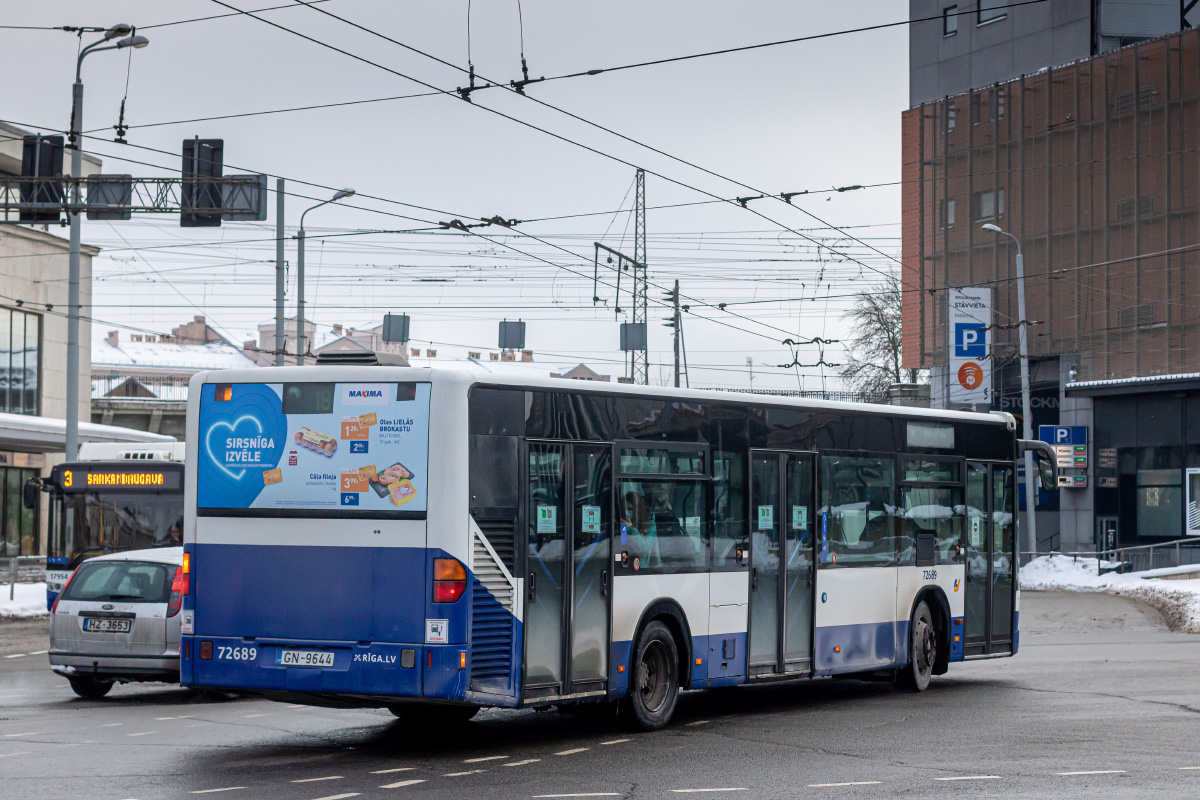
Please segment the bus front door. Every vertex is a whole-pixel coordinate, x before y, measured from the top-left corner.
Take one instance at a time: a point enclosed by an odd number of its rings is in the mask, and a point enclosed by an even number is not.
[[[966,583],[965,590],[964,654],[966,658],[1012,653],[1014,634],[1014,568],[1017,556],[1016,550],[1013,467],[1009,464],[967,463]]]
[[[812,663],[813,599],[815,573],[813,456],[809,454],[755,451],[751,460],[751,558],[748,662],[751,675],[792,673],[809,671]]]
[[[528,447],[526,550],[527,556],[527,601],[525,619],[524,698],[531,699],[603,693],[607,689],[612,516],[611,446],[531,442]]]

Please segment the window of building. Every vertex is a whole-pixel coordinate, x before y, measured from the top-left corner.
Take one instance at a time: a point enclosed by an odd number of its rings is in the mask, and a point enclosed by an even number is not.
[[[1005,18],[1007,14],[1007,10],[1010,0],[980,0],[977,13],[978,24],[982,24],[993,21]]]
[[[1183,534],[1182,524],[1184,515],[1182,469],[1139,469],[1137,476],[1137,529],[1140,536],[1150,536],[1166,538],[1181,538]]]
[[[1154,216],[1154,195],[1149,195],[1138,198],[1128,198],[1117,201],[1116,206],[1116,222],[1129,222],[1137,218],[1145,220]]]
[[[945,107],[946,121],[946,129],[947,133],[955,131],[956,121],[956,107],[954,102],[948,102]]]
[[[974,126],[980,125],[982,120],[982,98],[980,94],[976,93],[971,95],[970,100],[970,108],[971,124]]]
[[[32,415],[38,414],[40,397],[40,316],[15,309],[0,308],[0,411]]]
[[[949,228],[953,227],[955,223],[955,199],[944,199],[942,205],[942,228]]]
[[[943,12],[943,35],[948,36],[956,34],[958,30],[958,5],[953,5],[945,8]]]
[[[976,220],[984,221],[1003,216],[1005,212],[1005,193],[1003,189],[976,192],[973,197],[974,212]]]
[[[995,88],[992,93],[991,114],[991,121],[995,122],[1001,119],[1005,116],[1006,106],[1006,90],[1003,88]]]
[[[821,461],[821,566],[844,566],[895,565],[897,553],[896,531],[900,521],[895,503],[894,461],[889,457],[822,456]]]

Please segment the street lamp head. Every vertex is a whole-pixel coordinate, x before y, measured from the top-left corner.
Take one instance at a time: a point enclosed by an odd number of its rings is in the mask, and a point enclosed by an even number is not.
[[[120,49],[130,47],[137,49],[143,48],[149,44],[148,38],[140,35],[129,36],[118,41],[116,47]]]
[[[351,188],[345,188],[336,192],[331,201],[334,202],[355,195],[355,189]]]
[[[991,223],[986,223],[981,226],[983,230],[990,231],[996,233],[1005,233],[1002,229],[996,225]]]
[[[119,36],[127,36],[133,31],[133,27],[128,24],[121,23],[110,27],[105,33],[103,37],[104,41],[108,41]]]

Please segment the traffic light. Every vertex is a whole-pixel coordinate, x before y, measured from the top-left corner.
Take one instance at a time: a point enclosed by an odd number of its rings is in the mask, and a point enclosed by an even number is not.
[[[218,179],[222,177],[223,163],[223,139],[201,139],[197,138],[184,140],[182,150],[181,227],[216,227],[222,224],[222,185],[215,180],[189,181],[189,178]],[[201,212],[194,209],[206,209]]]
[[[60,180],[45,180],[62,178],[64,147],[64,136],[53,136],[25,135],[23,139],[23,148],[21,178],[36,178],[42,180],[21,181],[19,185],[20,203],[43,203],[54,204],[53,208],[21,210],[18,217],[21,222],[59,222],[63,200],[63,187]]]

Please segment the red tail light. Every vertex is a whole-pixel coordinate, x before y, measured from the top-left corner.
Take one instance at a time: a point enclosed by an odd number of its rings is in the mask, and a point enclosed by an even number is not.
[[[183,567],[176,567],[172,582],[168,604],[168,609],[167,618],[172,617],[178,614],[181,608],[182,598],[186,591],[187,577],[183,571]]]
[[[183,576],[182,593],[185,596],[190,594],[190,569],[191,563],[190,553],[186,552],[183,554],[182,569]]]
[[[71,574],[63,585],[55,599],[50,611],[51,614],[54,614],[60,601],[63,597],[70,583],[79,568],[77,567]]]
[[[465,568],[461,562],[452,558],[439,558],[434,560],[433,603],[454,603],[464,594],[466,587],[466,575]]]

